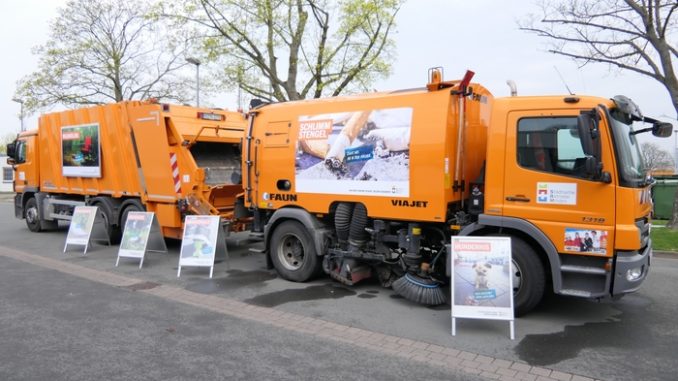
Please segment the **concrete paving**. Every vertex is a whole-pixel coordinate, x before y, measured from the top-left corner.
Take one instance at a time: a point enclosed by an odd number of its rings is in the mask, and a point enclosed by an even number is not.
[[[148,282],[156,285],[140,293],[166,293],[157,296],[181,305],[200,299],[199,307],[247,320],[262,322],[257,316],[266,315],[270,326],[329,340],[361,350],[367,349],[429,366],[441,367],[471,377],[475,374],[490,378],[517,379],[614,379],[626,380],[670,378],[678,334],[668,317],[678,312],[675,293],[670,291],[677,279],[678,260],[655,259],[651,276],[640,292],[616,302],[593,302],[567,298],[552,298],[530,315],[517,321],[517,341],[508,340],[508,323],[460,320],[456,338],[449,335],[449,306],[430,309],[415,305],[399,298],[390,291],[368,282],[349,289],[324,278],[305,284],[295,284],[278,279],[273,271],[266,270],[264,257],[248,253],[248,244],[235,246],[236,239],[230,239],[230,262],[217,264],[214,279],[208,280],[206,269],[183,270],[181,279],[176,278],[178,244],[170,241],[170,254],[150,253],[140,271],[136,261],[124,260],[118,268],[114,267],[117,248],[96,246],[85,257],[74,250],[64,255],[61,251],[65,237],[65,230],[37,234],[29,233],[22,221],[7,218],[0,221],[4,256],[39,262],[44,257],[43,268],[63,267],[60,271],[107,284],[121,286],[149,287]],[[304,319],[312,325],[334,324],[330,330],[310,331],[294,322]],[[11,205],[0,205],[0,215],[11,216]],[[251,310],[247,316],[239,315],[239,310]],[[342,332],[352,328],[355,338]],[[385,337],[397,342],[391,346]]]

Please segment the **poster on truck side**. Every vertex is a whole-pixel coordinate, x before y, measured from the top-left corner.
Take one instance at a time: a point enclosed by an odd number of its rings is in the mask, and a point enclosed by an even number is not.
[[[300,116],[298,128],[295,185],[297,193],[311,193],[355,195],[409,197],[410,167],[410,139],[412,120],[412,108],[405,107],[310,115]]]
[[[509,320],[514,320],[511,249],[510,237],[452,237],[452,318],[465,318]]]
[[[70,126],[62,126],[61,131],[62,165],[62,174],[66,177],[93,177],[97,178],[101,177],[100,127],[98,123]]]

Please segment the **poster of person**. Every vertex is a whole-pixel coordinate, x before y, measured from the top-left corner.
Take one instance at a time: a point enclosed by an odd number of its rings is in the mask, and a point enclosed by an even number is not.
[[[410,161],[410,153],[409,149],[412,118],[412,108],[405,107],[303,116],[299,118],[299,128],[296,161],[296,192],[303,193],[382,195],[409,197]]]
[[[452,316],[462,318],[476,318],[506,320],[513,320],[513,298],[511,248],[510,237],[452,237],[452,244]]]
[[[583,252],[597,254],[606,254],[607,251],[608,233],[602,230],[591,230],[575,228],[566,228],[565,230],[564,247],[566,251],[577,252]]]
[[[217,241],[220,225],[220,216],[191,215],[186,217],[184,231],[180,253],[180,261],[179,266],[203,266],[210,267],[214,264]]]
[[[150,212],[130,212],[127,217],[118,254],[119,257],[142,258],[144,257],[154,216],[154,213]]]
[[[101,177],[101,173],[99,131],[99,123],[74,126],[64,126],[61,130],[62,152],[62,172],[63,176],[78,177]]]
[[[88,245],[92,228],[93,227],[97,211],[97,207],[93,206],[77,206],[74,211],[70,224],[66,240],[66,244],[84,245]]]

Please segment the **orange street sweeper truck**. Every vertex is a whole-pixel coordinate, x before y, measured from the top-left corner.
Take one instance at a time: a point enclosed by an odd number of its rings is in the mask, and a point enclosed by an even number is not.
[[[636,134],[649,131],[660,137],[670,136],[672,126],[641,115],[635,104],[623,95],[609,99],[585,96],[514,96],[496,99],[481,85],[470,83],[472,71],[460,81],[443,82],[440,69],[431,69],[426,88],[264,105],[251,109],[243,143],[242,166],[245,204],[253,213],[253,231],[262,233],[269,262],[284,279],[306,281],[323,271],[348,286],[373,275],[407,299],[424,304],[438,304],[446,301],[441,286],[449,281],[451,235],[504,236],[512,237],[514,304],[518,316],[537,305],[548,287],[558,294],[592,298],[619,296],[637,290],[648,273],[651,258],[650,225],[650,181],[646,176]]]

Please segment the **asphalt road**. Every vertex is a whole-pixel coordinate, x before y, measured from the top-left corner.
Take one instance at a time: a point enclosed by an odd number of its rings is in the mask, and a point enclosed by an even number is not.
[[[149,253],[140,271],[136,261],[124,260],[115,268],[117,248],[95,245],[85,257],[75,250],[62,254],[65,230],[35,234],[28,231],[23,221],[14,219],[10,203],[0,204],[0,247],[6,247],[95,269],[171,285],[199,293],[213,295],[378,332],[511,361],[517,361],[592,378],[615,380],[674,380],[675,354],[678,350],[678,326],[674,323],[678,310],[678,295],[673,288],[678,282],[678,259],[655,258],[650,276],[639,292],[619,300],[598,302],[553,296],[527,317],[516,320],[516,341],[508,340],[508,323],[459,319],[455,338],[450,335],[450,307],[424,308],[401,299],[391,291],[369,281],[348,289],[324,277],[304,285],[278,279],[274,271],[266,270],[264,257],[247,251],[252,242],[237,242],[242,236],[229,239],[230,260],[216,265],[212,281],[204,269],[183,269],[181,278],[176,278],[179,244],[169,241],[169,253]],[[218,315],[75,278],[0,257],[0,335],[0,378],[33,379],[68,373],[70,379],[88,379],[93,374],[108,374],[112,378],[200,378],[311,378],[386,379],[419,378],[444,379],[473,377],[456,375],[335,342],[327,342],[233,318]],[[44,351],[40,349],[43,341],[49,344]]]

